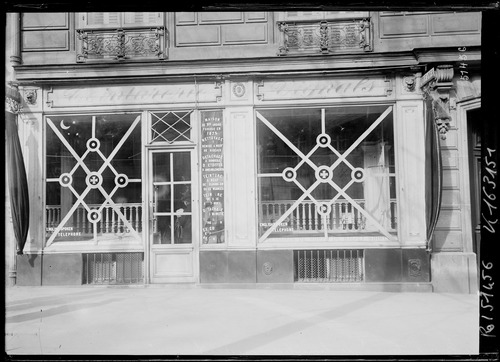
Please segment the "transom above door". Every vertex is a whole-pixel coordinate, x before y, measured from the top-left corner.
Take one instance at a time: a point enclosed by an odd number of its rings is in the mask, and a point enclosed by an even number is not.
[[[194,124],[195,120],[195,112],[189,111],[171,111],[149,112],[150,130],[149,135],[148,162],[149,166],[147,188],[147,196],[149,227],[148,247],[149,259],[149,278],[152,283],[188,282],[195,282],[198,274],[197,260],[198,238],[198,199],[196,189],[197,172],[196,167],[197,162],[196,135]]]

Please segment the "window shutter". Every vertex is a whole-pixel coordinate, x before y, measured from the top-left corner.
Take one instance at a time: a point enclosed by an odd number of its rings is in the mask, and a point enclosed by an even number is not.
[[[156,26],[162,24],[163,17],[161,12],[125,12],[124,15],[124,22],[123,27],[145,26]]]
[[[120,27],[120,13],[114,12],[90,12],[88,13],[84,13],[84,23],[85,27]]]

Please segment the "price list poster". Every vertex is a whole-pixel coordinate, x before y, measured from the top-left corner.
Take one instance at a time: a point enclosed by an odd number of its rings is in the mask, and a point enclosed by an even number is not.
[[[207,244],[224,243],[224,185],[223,132],[222,111],[217,111],[205,111],[201,113],[201,155],[202,189],[202,203],[203,213],[202,220],[203,224],[202,235],[202,243]]]

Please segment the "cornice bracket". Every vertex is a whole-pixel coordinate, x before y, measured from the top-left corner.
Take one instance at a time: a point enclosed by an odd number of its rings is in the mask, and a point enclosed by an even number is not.
[[[453,65],[441,65],[428,71],[421,79],[421,88],[426,99],[431,100],[433,114],[435,124],[441,136],[442,141],[446,139],[446,134],[450,127],[451,118],[450,107],[450,92],[453,86],[452,80],[454,75]]]

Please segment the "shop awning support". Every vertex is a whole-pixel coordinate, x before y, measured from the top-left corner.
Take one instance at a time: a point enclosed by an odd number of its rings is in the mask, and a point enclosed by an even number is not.
[[[17,254],[22,255],[27,236],[29,225],[29,198],[26,172],[18,133],[17,122],[17,115],[20,110],[20,96],[17,87],[12,87],[6,86],[5,109],[6,141],[6,167],[11,208],[13,228],[17,244]]]
[[[432,69],[425,74],[421,79],[421,89],[423,90],[425,98],[425,140],[426,144],[425,159],[425,180],[427,239],[427,251],[432,252],[432,237],[435,230],[441,208],[443,171],[442,166],[442,158],[440,146],[440,138],[445,141],[447,132],[450,126],[451,117],[450,112],[450,91],[453,85],[452,81],[454,73],[452,65],[443,65]]]

